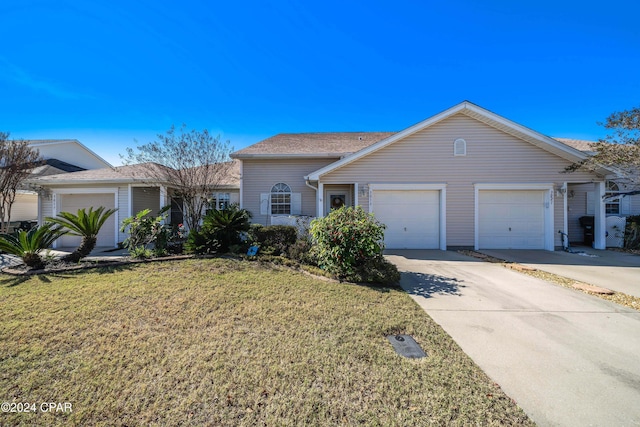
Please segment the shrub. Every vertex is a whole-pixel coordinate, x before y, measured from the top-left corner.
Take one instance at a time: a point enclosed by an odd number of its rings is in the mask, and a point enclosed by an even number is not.
[[[624,242],[624,247],[628,249],[640,249],[640,215],[635,215],[633,216],[629,216],[626,218],[626,222]]]
[[[218,252],[220,245],[213,235],[204,231],[191,230],[184,244],[184,252],[198,254],[210,254]]]
[[[47,248],[59,237],[64,234],[61,230],[61,226],[57,226],[50,224],[45,224],[39,227],[34,227],[27,231],[23,230],[19,230],[15,235],[5,235],[0,237],[0,250],[13,255],[20,257],[27,266],[32,268],[39,269],[43,267],[44,263],[39,253]]]
[[[189,235],[185,244],[185,249],[190,252],[201,254],[218,252],[228,252],[232,246],[241,245],[243,234],[247,232],[250,228],[250,220],[251,216],[250,212],[244,209],[240,209],[237,205],[231,205],[223,209],[207,211],[200,231],[192,231]]]
[[[313,254],[311,241],[307,237],[302,239],[298,239],[293,245],[289,246],[287,252],[287,256],[291,259],[296,261],[302,264],[313,265],[317,265],[317,262]]]
[[[383,258],[382,253],[384,246],[383,242],[385,226],[374,218],[372,214],[367,214],[362,208],[358,207],[344,207],[333,211],[325,217],[315,219],[311,224],[311,233],[314,243],[313,251],[320,267],[343,280],[373,283],[391,283],[397,281],[399,276],[395,267]],[[385,277],[381,277],[382,272]]]
[[[276,256],[289,253],[288,252],[289,247],[296,243],[297,237],[297,231],[296,227],[283,225],[273,225],[269,226],[261,226],[257,227],[253,226],[250,229],[250,236],[254,243],[258,244],[260,247],[260,252],[264,254],[276,255]]]
[[[147,209],[142,210],[132,217],[125,218],[122,222],[121,232],[128,231],[129,235],[124,241],[123,246],[128,249],[131,256],[135,258],[148,258],[149,252],[157,256],[166,255],[167,251],[167,247],[172,234],[171,227],[163,224],[170,206],[167,206],[159,211],[159,215],[155,217],[148,217],[151,210]],[[148,250],[148,246],[152,244],[154,247],[153,251]]]
[[[129,254],[134,258],[139,259],[146,259],[151,258],[154,256],[154,252],[151,250],[143,246],[135,246],[137,247],[133,247],[129,250]]]

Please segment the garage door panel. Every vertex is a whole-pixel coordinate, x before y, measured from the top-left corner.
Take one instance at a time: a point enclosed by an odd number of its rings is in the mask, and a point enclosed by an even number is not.
[[[59,211],[64,211],[76,214],[78,210],[83,208],[87,210],[92,207],[95,209],[101,206],[110,209],[115,207],[114,193],[98,193],[96,194],[64,194],[60,195]],[[112,215],[103,225],[97,237],[96,247],[113,247],[115,244],[115,222],[116,216]],[[58,247],[70,248],[80,246],[81,237],[65,235],[58,240]]]
[[[479,192],[478,211],[479,226],[478,235],[479,240],[478,247],[488,249],[544,249],[545,245],[544,196],[544,190],[483,190]]]
[[[391,249],[439,249],[440,232],[439,225],[440,200],[439,191],[415,190],[375,190],[373,194],[373,212],[376,218],[387,226],[385,233],[385,247]]]

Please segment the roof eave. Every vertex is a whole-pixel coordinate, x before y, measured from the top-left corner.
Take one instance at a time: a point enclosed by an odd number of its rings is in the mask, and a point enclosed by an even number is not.
[[[80,180],[76,179],[56,180],[43,180],[35,179],[26,181],[27,183],[32,184],[51,186],[58,185],[76,185],[99,184],[136,184],[143,183],[161,185],[167,185],[169,183],[157,181],[150,179],[128,178],[124,178],[120,179],[94,179]]]
[[[275,154],[244,154],[232,153],[230,156],[231,158],[243,160],[244,159],[304,159],[327,158],[338,158],[352,154],[351,152],[343,152],[339,153],[299,153],[291,154],[293,153]]]

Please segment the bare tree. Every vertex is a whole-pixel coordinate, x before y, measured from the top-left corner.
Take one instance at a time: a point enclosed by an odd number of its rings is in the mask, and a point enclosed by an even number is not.
[[[628,110],[612,113],[605,122],[599,124],[610,130],[610,134],[592,145],[591,150],[593,154],[585,160],[574,164],[566,168],[569,173],[580,169],[595,170],[603,166],[613,168],[620,177],[619,181],[626,183],[631,190],[625,195],[638,194],[640,185],[640,107],[635,107]]]
[[[231,170],[231,163],[229,155],[233,149],[228,142],[221,141],[219,136],[213,138],[206,129],[202,131],[193,130],[187,131],[184,123],[178,131],[173,124],[165,135],[157,134],[157,140],[136,147],[136,149],[127,148],[125,156],[120,155],[126,165],[137,164],[144,168],[146,176],[159,182],[163,182],[174,191],[174,196],[181,198],[184,203],[181,207],[186,225],[192,230],[198,230],[212,193],[224,182]]]
[[[32,169],[38,165],[40,161],[39,151],[29,146],[28,142],[21,140],[9,140],[9,133],[0,132],[0,231],[5,233],[8,232],[11,216],[11,210],[16,198],[17,191],[20,189],[26,178],[30,176]]]

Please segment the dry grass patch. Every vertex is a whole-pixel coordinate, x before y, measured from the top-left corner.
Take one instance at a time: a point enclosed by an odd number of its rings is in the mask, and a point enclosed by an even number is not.
[[[0,289],[0,399],[12,402],[71,402],[72,413],[0,413],[1,425],[407,425],[532,424],[526,416],[403,291],[327,282],[286,270],[231,260],[214,259],[181,261],[7,281]],[[384,337],[393,333],[411,333],[430,356],[416,361],[399,357]]]

